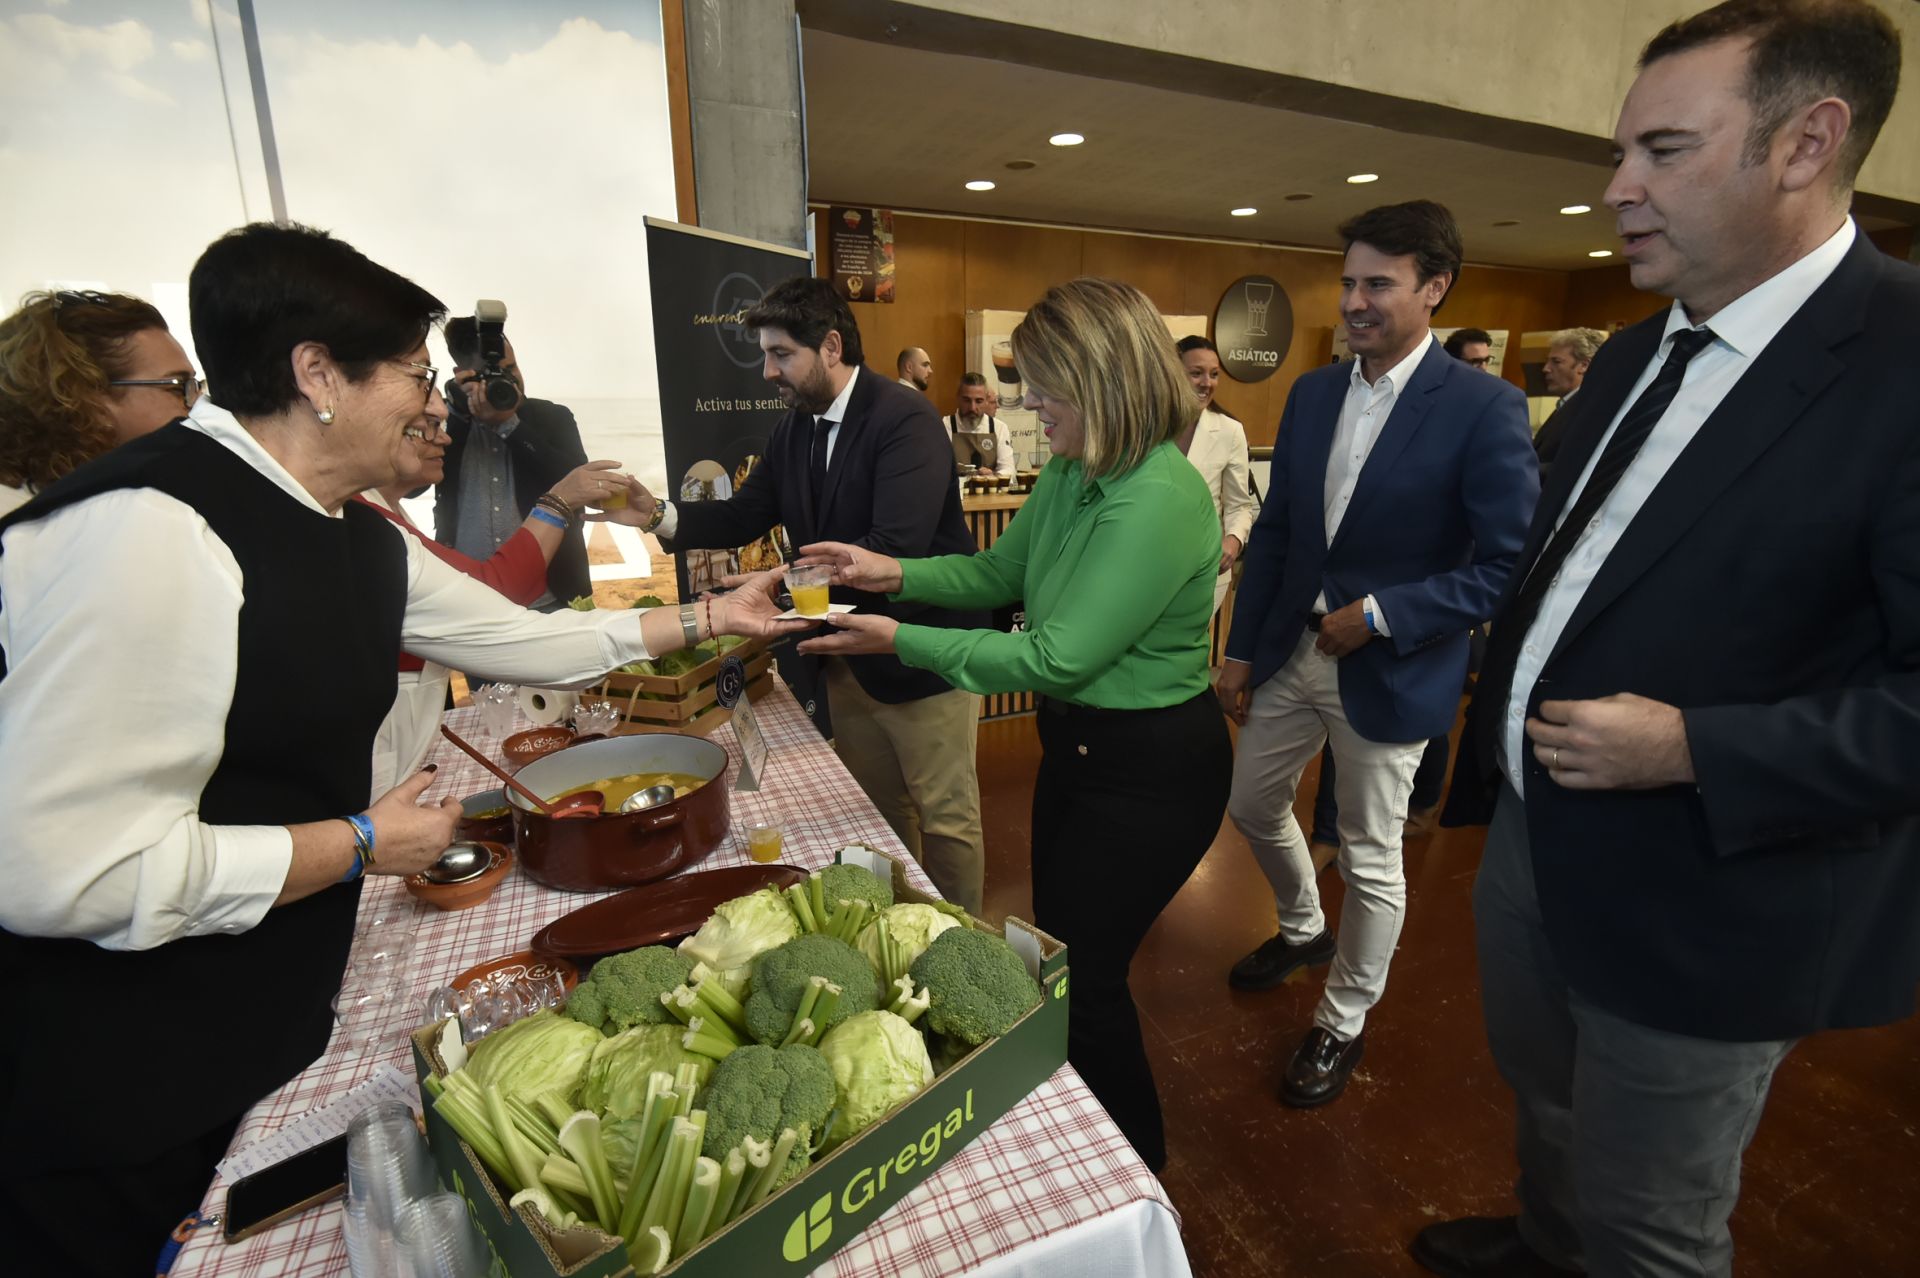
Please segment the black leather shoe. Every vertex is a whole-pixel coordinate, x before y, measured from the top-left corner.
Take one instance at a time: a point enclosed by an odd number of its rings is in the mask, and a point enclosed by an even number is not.
[[[1235,964],[1228,975],[1231,988],[1245,990],[1262,990],[1279,985],[1293,972],[1303,966],[1321,966],[1330,963],[1335,955],[1335,939],[1330,931],[1324,931],[1316,937],[1299,945],[1289,945],[1278,933]]]
[[[1562,1268],[1543,1259],[1526,1244],[1518,1230],[1516,1217],[1487,1218],[1468,1217],[1431,1225],[1419,1231],[1409,1248],[1412,1258],[1426,1269],[1445,1278],[1570,1278],[1582,1271]]]
[[[1344,1043],[1322,1027],[1317,1026],[1308,1032],[1285,1071],[1279,1098],[1288,1105],[1300,1108],[1314,1107],[1335,1099],[1343,1090],[1364,1049],[1364,1032]]]

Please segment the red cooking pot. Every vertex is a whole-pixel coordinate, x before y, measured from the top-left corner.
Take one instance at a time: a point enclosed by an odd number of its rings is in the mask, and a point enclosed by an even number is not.
[[[700,861],[724,841],[730,825],[729,793],[725,781],[728,758],[724,748],[700,737],[673,734],[643,734],[602,739],[568,747],[538,759],[522,768],[515,779],[547,800],[610,777],[635,773],[672,772],[707,778],[703,786],[660,806],[625,815],[612,811],[596,817],[548,818],[516,793],[509,791],[515,847],[522,870],[535,881],[560,890],[587,891],[628,887],[664,878]]]

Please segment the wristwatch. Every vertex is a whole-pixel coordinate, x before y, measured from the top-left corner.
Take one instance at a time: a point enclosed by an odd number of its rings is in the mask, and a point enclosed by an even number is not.
[[[696,605],[692,603],[682,603],[679,611],[680,621],[686,645],[689,649],[698,646],[698,614]]]
[[[656,507],[652,516],[642,527],[641,531],[645,533],[651,533],[657,530],[663,521],[669,505],[668,501],[664,499],[656,500]]]

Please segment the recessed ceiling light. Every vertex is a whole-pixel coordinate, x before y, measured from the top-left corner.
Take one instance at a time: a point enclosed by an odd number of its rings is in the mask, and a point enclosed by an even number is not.
[[[1591,211],[1591,206],[1584,204],[1575,204],[1560,208],[1559,212],[1564,215],[1577,215],[1587,213]]]
[[[1505,228],[1519,225],[1518,219],[1502,219],[1490,223],[1495,228]]]
[[[1258,211],[1255,207],[1240,207],[1230,210],[1231,215],[1237,217],[1246,217],[1255,215]]]
[[[970,191],[983,192],[995,189],[996,183],[986,180],[973,180],[965,183],[965,188]]]
[[[1037,167],[1037,162],[1027,159],[1016,159],[1006,163],[1004,167],[1012,171],[1026,171]]]
[[[1378,180],[1379,175],[1372,173],[1358,173],[1347,177],[1346,182],[1350,184],[1366,184]]]
[[[1587,256],[1591,258],[1605,258],[1613,256],[1613,251],[1606,249],[1593,250],[1588,252]]]
[[[1070,132],[1063,132],[1050,136],[1049,141],[1051,145],[1063,147],[1078,145],[1085,141],[1082,134]]]
[[[1297,192],[1284,195],[1284,200],[1291,202],[1305,201],[1314,198],[1312,193],[1302,192]]]

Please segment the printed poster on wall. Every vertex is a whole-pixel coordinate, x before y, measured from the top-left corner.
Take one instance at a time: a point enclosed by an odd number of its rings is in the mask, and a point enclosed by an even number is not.
[[[649,217],[645,219],[664,448],[670,497],[680,501],[725,500],[735,493],[764,453],[770,434],[787,409],[763,377],[759,341],[742,323],[745,312],[778,282],[810,271],[806,252],[724,235]],[[737,548],[676,550],[680,597],[689,600],[730,574],[773,567],[782,562],[782,531],[778,526],[751,544]]]
[[[891,210],[834,206],[829,209],[827,228],[830,273],[836,290],[849,301],[891,303],[895,300],[895,251]]]

